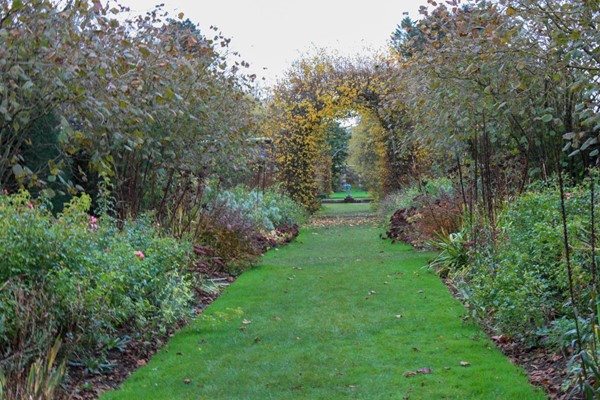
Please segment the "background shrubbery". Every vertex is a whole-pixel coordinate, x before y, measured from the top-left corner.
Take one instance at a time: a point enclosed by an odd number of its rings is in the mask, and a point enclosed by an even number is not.
[[[467,215],[460,231],[447,237],[442,236],[434,243],[442,252],[432,264],[442,274],[449,277],[473,315],[497,333],[519,340],[529,346],[545,346],[571,353],[570,369],[583,386],[574,385],[574,390],[588,390],[593,393],[600,363],[597,304],[597,256],[595,238],[599,226],[597,219],[593,220],[590,183],[585,181],[581,184],[564,187],[562,202],[560,187],[556,182],[539,182],[531,186],[520,196],[505,206],[498,214],[493,224],[479,216]],[[565,226],[568,239],[568,258],[565,244]],[[594,210],[598,199],[593,198]]]
[[[399,192],[388,195],[382,199],[379,205],[379,212],[382,217],[390,220],[390,226],[387,232],[387,237],[413,244],[418,247],[425,245],[427,241],[432,239],[438,232],[452,232],[458,229],[462,216],[462,206],[456,197],[458,192],[453,188],[452,181],[447,178],[438,178],[422,182],[415,182]]]
[[[74,198],[57,217],[53,216],[43,203],[36,203],[25,193],[13,196],[0,196],[0,288],[0,368],[11,380],[11,374],[19,372],[34,359],[44,353],[57,336],[64,338],[64,345],[80,361],[93,356],[98,347],[109,338],[117,338],[125,327],[127,333],[143,337],[158,332],[164,333],[173,323],[190,315],[192,277],[186,269],[191,259],[191,244],[164,236],[146,219],[125,223],[123,229],[118,229],[113,221],[107,218],[97,219],[87,214],[91,201],[87,194]]]
[[[251,264],[262,251],[297,232],[290,228],[305,217],[302,209],[274,188],[259,192],[241,186],[228,191],[208,190],[196,216],[189,224],[193,229],[187,230],[177,239],[166,235],[150,215],[119,222],[106,215],[97,218],[90,215],[91,199],[86,193],[71,200],[60,214],[53,215],[49,200],[33,200],[27,192],[11,195],[0,195],[0,376],[4,373],[6,382],[24,382],[29,364],[45,355],[56,338],[62,338],[64,355],[68,357],[70,365],[82,368],[88,373],[99,373],[110,367],[103,358],[108,350],[125,347],[129,338],[146,339],[165,333],[179,322],[193,315],[193,291],[202,285],[202,277],[193,272],[192,241],[218,259],[217,267],[235,272]]]
[[[276,185],[262,190],[251,189],[241,184],[229,189],[220,189],[217,181],[209,181],[200,189],[201,194],[198,198],[173,208],[172,213],[179,218],[171,218],[167,229],[175,236],[185,238],[195,244],[210,247],[210,252],[221,260],[226,270],[237,273],[251,264],[259,254],[279,243],[287,241],[297,233],[297,224],[303,222],[307,216],[306,211],[289,197],[281,192]]]
[[[452,238],[463,251],[449,258],[449,241],[440,243],[446,266],[450,265],[451,275],[475,315],[487,318],[497,330],[509,335],[532,340],[539,329],[549,325],[554,319],[564,316],[572,316],[572,309],[569,303],[569,286],[566,265],[559,189],[556,184],[539,184],[530,187],[528,191],[507,206],[497,218],[495,228],[483,225],[470,225],[467,217],[459,235]],[[591,275],[590,264],[591,254],[587,236],[590,229],[589,190],[581,185],[565,189],[567,194],[565,205],[574,279],[578,304],[589,304]]]

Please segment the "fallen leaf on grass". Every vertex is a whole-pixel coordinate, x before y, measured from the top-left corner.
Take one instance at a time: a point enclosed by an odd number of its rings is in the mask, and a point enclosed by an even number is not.
[[[412,376],[414,376],[418,374],[431,374],[432,372],[433,371],[429,368],[425,367],[415,371],[408,371],[403,373],[403,376],[407,377]]]
[[[183,383],[185,384],[189,384],[193,381],[190,379],[184,379]]]
[[[245,319],[241,322],[245,325],[247,325],[253,323],[249,320]]]
[[[147,361],[144,359],[140,359],[136,361],[137,366],[143,366],[147,364]]]
[[[371,290],[367,293],[370,295],[376,294],[376,291],[372,290]]]
[[[278,316],[274,316],[273,319],[275,321],[279,321],[282,319]]]
[[[419,290],[417,293],[421,294],[425,292],[423,290]]]
[[[258,343],[262,340],[258,337],[255,337],[254,339],[254,343]]]
[[[396,313],[395,318],[399,318],[397,319],[402,318],[403,318],[403,315],[401,314],[397,314]]]
[[[465,367],[470,366],[471,364],[470,362],[462,361],[460,362],[460,366]]]

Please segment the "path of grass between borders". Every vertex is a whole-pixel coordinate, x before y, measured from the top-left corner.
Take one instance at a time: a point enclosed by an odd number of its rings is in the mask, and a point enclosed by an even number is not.
[[[105,394],[103,400],[130,399],[363,399],[544,399],[544,393],[529,385],[522,370],[512,365],[475,325],[463,321],[464,309],[434,274],[423,267],[432,253],[419,253],[405,245],[391,244],[378,238],[378,228],[365,225],[356,227],[337,226],[303,231],[296,242],[278,251],[272,251],[264,257],[260,266],[245,273],[195,322],[180,332],[145,366],[131,376],[120,391]],[[428,367],[432,372],[405,375]]]
[[[368,192],[364,191],[356,190],[351,190],[351,196],[356,199],[366,198],[370,198],[371,196]],[[345,190],[341,192],[337,192],[333,193],[328,197],[331,199],[344,199],[347,195],[348,194]]]
[[[322,204],[320,210],[319,209],[315,215],[317,217],[344,217],[367,216],[373,216],[375,213],[373,205],[369,203],[331,203],[329,204]]]

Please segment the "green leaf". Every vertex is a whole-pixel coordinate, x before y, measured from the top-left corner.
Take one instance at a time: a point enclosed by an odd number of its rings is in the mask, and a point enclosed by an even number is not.
[[[12,169],[13,173],[17,178],[22,176],[23,174],[24,176],[24,171],[21,165],[17,164],[16,164],[12,166]]]
[[[589,137],[580,148],[581,151],[585,150],[590,146],[595,144],[598,142],[596,138],[594,137]]]
[[[163,97],[169,100],[172,100],[174,97],[175,93],[169,88],[167,88],[164,93],[164,95]]]
[[[56,196],[56,192],[52,189],[51,188],[47,188],[43,190],[45,197],[50,198],[50,199],[55,197]]]
[[[60,130],[60,131],[57,136],[57,139],[59,143],[65,143],[68,141],[68,137],[64,131],[65,130]]]
[[[34,86],[34,83],[30,80],[28,81],[24,84],[23,83],[22,90],[26,91]]]
[[[22,1],[20,0],[14,0],[12,4],[12,9],[15,10],[16,10],[23,7],[24,5]]]
[[[541,117],[542,121],[546,123],[550,122],[553,118],[554,117],[550,114],[547,114]]]

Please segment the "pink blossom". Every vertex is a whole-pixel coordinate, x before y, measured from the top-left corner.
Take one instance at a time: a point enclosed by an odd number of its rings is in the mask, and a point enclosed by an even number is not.
[[[106,246],[105,252],[108,253],[109,252],[109,248],[107,247]]]
[[[33,209],[34,209],[34,205],[32,203],[28,203],[27,206],[28,208]]]
[[[97,218],[93,216],[90,216],[90,220],[89,224],[90,230],[92,233],[96,231],[97,231],[98,227],[97,222]]]
[[[141,251],[134,251],[134,254],[141,260],[145,258],[145,256],[143,252]]]
[[[571,194],[572,193],[568,192],[565,194],[566,200],[570,200],[571,196]]]

